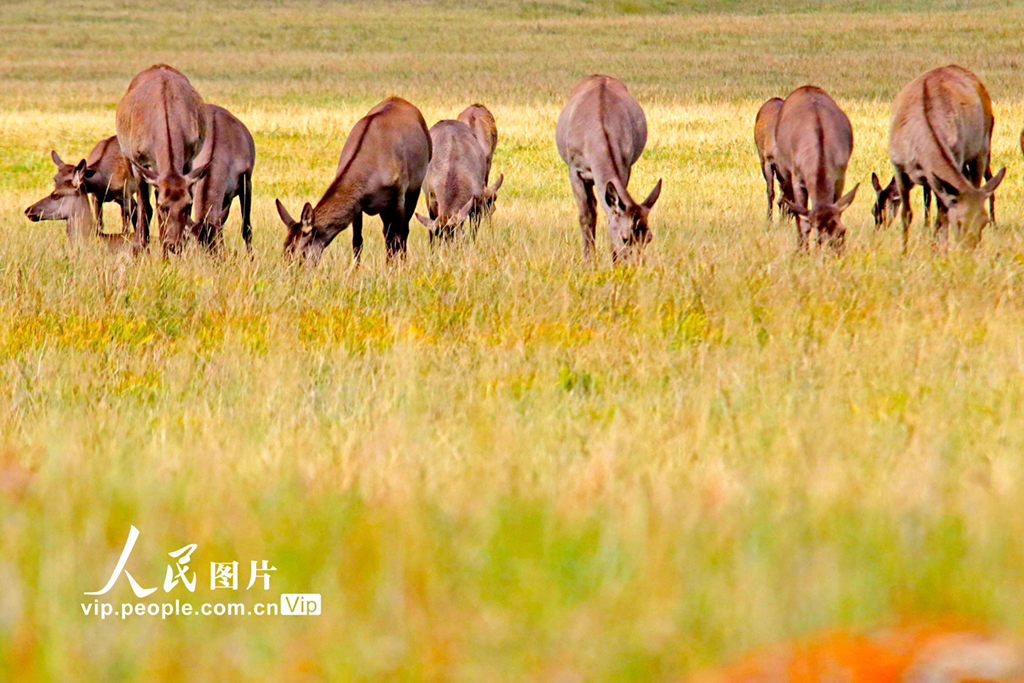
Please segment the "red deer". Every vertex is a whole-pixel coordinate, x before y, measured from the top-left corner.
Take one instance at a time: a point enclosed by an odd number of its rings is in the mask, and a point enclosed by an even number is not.
[[[140,185],[137,199],[143,210],[138,212],[136,239],[144,246],[149,244],[149,224],[143,219],[150,214],[148,186],[155,187],[158,222],[164,253],[178,251],[190,219],[193,186],[205,175],[207,167],[192,165],[205,143],[206,119],[203,100],[182,73],[166,65],[156,65],[139,73],[132,81],[116,110],[116,131],[122,152],[132,164],[137,177],[146,182]]]
[[[415,106],[398,97],[391,97],[378,104],[355,124],[344,145],[335,178],[315,207],[306,202],[298,221],[292,218],[280,200],[276,201],[278,212],[289,231],[284,246],[285,256],[302,255],[315,264],[324,250],[349,224],[353,229],[353,255],[358,262],[362,249],[362,214],[382,216],[388,260],[406,254],[410,220],[414,212],[431,154],[431,140],[422,114]]]
[[[62,168],[55,179],[55,189],[51,194],[25,209],[25,214],[31,222],[54,220],[66,220],[66,231],[69,239],[73,244],[91,235],[97,233],[93,210],[88,195],[83,187],[87,165],[84,159],[71,169],[70,174],[64,174]]]
[[[844,249],[846,229],[841,220],[841,215],[853,201],[859,185],[843,196],[847,166],[853,149],[853,133],[848,117],[825,91],[815,86],[802,86],[787,97],[780,112],[775,135],[776,148],[775,163],[782,179],[787,209],[796,216],[799,249],[806,250],[811,230],[817,231],[819,246],[827,240],[838,254]]]
[[[889,156],[893,165],[900,197],[907,199],[914,184],[930,187],[936,199],[935,237],[942,245],[947,242],[951,222],[957,239],[971,248],[979,244],[984,227],[994,219],[994,192],[1004,177],[1005,168],[993,177],[990,170],[991,140],[994,123],[990,96],[981,81],[972,73],[958,66],[952,65],[929,71],[908,84],[894,100],[890,126]],[[903,250],[906,251],[912,212],[909,201],[903,201],[901,214],[903,226]],[[988,215],[985,210],[985,201],[990,203]]]
[[[867,634],[838,631],[783,644],[749,655],[731,666],[719,671],[699,673],[690,680],[695,683],[847,683],[1024,683],[1024,655],[1017,643],[974,629],[927,624],[902,626]]]
[[[227,219],[232,200],[238,196],[242,217],[242,235],[247,250],[251,252],[252,232],[251,222],[252,176],[255,160],[255,145],[251,134],[245,125],[227,110],[216,105],[206,104],[206,134],[204,146],[194,163],[198,167],[206,167],[206,175],[195,185],[192,232],[205,247],[216,249],[223,243],[223,226]]]
[[[767,191],[767,220],[772,221],[773,207],[775,196],[775,182],[778,175],[774,167],[775,147],[775,128],[783,102],[781,98],[775,97],[765,102],[761,107],[756,115],[754,131],[754,138],[759,157],[762,173],[766,183]]]
[[[470,219],[471,233],[475,236],[478,225],[488,205],[493,206],[497,191],[502,183],[504,177],[499,177],[493,187],[486,187],[486,162],[485,151],[479,143],[472,129],[465,122],[453,120],[442,120],[429,129],[433,153],[422,185],[430,218],[416,214],[417,219],[429,230],[432,244],[435,237],[451,239],[466,220]]]
[[[901,203],[901,199],[894,175],[889,184],[883,188],[876,174],[872,172],[872,179],[873,187],[876,193],[876,202],[872,209],[872,213],[876,224],[876,229],[889,226],[895,218]],[[926,229],[930,224],[931,189],[925,183],[922,187],[923,193],[924,221]]]
[[[648,223],[649,213],[660,195],[662,180],[658,181],[651,193],[642,203],[636,203],[627,190],[632,166],[639,158],[646,144],[647,126],[644,111],[619,79],[593,74],[576,85],[559,117],[556,128],[556,142],[559,154],[568,167],[570,181],[579,211],[579,220],[586,258],[592,257],[595,241],[597,200],[595,196],[595,186],[606,214],[613,263],[628,257],[634,248],[639,252],[651,239]]]
[[[54,220],[66,220],[66,231],[71,244],[79,244],[84,240],[95,236],[106,242],[112,251],[132,247],[124,234],[106,234],[102,233],[94,215],[93,207],[86,189],[87,163],[84,158],[67,175],[56,180],[56,187],[51,194],[27,208],[24,212],[31,222]]]
[[[872,186],[876,194],[876,199],[872,209],[876,229],[886,228],[891,224],[899,210],[901,200],[894,176],[889,184],[883,187],[876,173],[873,172],[871,178]]]
[[[119,204],[122,220],[122,232],[128,232],[137,206],[134,197],[138,189],[129,162],[121,153],[116,136],[111,136],[96,144],[86,159],[86,168],[83,186],[84,190],[93,197],[95,218],[101,232],[103,228],[103,203],[113,202]],[[51,151],[51,158],[59,170],[54,178],[55,187],[70,181],[75,165],[65,163],[55,151]]]

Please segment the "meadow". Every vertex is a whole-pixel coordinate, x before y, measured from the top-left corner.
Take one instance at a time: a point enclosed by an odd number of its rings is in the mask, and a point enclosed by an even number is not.
[[[620,1],[343,3],[295,2],[142,3],[78,0],[45,7],[24,1],[0,4],[0,559],[0,681],[673,681],[735,657],[745,649],[824,627],[859,627],[954,613],[1024,637],[1024,238],[1024,162],[1018,140],[1024,114],[1023,2]],[[134,73],[159,61],[183,70],[207,101],[229,107],[256,137],[254,258],[244,256],[236,205],[227,227],[227,254],[130,260],[68,245],[61,224],[27,222],[23,209],[52,190],[50,148],[76,161],[113,130],[114,108]],[[366,219],[364,263],[354,269],[345,231],[315,269],[284,263],[275,196],[294,210],[326,189],[349,127],[373,105],[392,93],[408,98],[431,124],[481,100],[496,114],[500,134],[493,172],[506,175],[494,220],[473,243],[433,251],[414,220],[407,263],[388,268],[377,218]],[[952,62],[971,68],[986,82],[995,102],[994,168],[1009,168],[997,195],[997,217],[977,252],[934,252],[916,194],[909,254],[901,255],[898,229],[874,230],[870,173],[886,171],[889,104],[902,85],[926,69]],[[554,146],[554,120],[576,80],[595,71],[620,76],[647,111],[650,138],[630,185],[641,198],[660,177],[666,184],[651,219],[654,239],[640,265],[612,268],[601,214],[595,263],[584,262],[569,181]],[[860,182],[844,256],[794,253],[795,229],[787,221],[768,224],[752,129],[760,103],[811,81],[829,90],[854,122],[855,146],[847,186]],[[321,593],[322,616],[97,619],[80,608],[109,578],[132,524],[141,532],[126,569],[145,587],[161,586],[171,552],[193,542],[197,590],[161,590],[141,602],[278,602],[282,593]],[[238,592],[210,591],[208,563],[240,564]],[[276,566],[269,591],[246,589],[250,559]],[[124,577],[103,600],[137,603]]]

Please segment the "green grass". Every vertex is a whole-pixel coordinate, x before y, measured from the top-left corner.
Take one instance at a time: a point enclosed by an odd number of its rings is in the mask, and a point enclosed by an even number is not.
[[[960,612],[1024,635],[1024,417],[1022,161],[1017,139],[1023,113],[1019,5],[936,2],[911,15],[878,4],[830,3],[807,13],[799,3],[589,3],[562,1],[519,5],[493,1],[474,11],[450,2],[379,5],[196,3],[179,10],[98,2],[0,6],[0,234],[0,681],[655,681],[679,679],[751,647],[825,626],[878,624],[906,615]],[[254,260],[240,254],[237,207],[228,227],[229,255],[132,262],[70,249],[59,225],[28,223],[20,212],[51,189],[50,148],[76,160],[113,129],[113,108],[134,72],[160,60],[182,67],[206,99],[227,105],[252,129],[257,145]],[[434,122],[479,99],[496,111],[500,136],[494,171],[506,174],[495,221],[474,244],[430,254],[423,230],[414,222],[408,264],[387,269],[377,219],[368,219],[365,264],[352,270],[345,232],[315,270],[285,266],[275,196],[294,209],[326,188],[348,129],[370,106],[392,92],[408,97]],[[870,219],[870,172],[885,170],[888,101],[916,73],[953,60],[978,71],[996,99],[995,164],[1010,169],[998,196],[999,226],[986,232],[978,253],[934,254],[917,218],[906,258],[895,230],[875,233]],[[611,269],[600,217],[598,264],[583,263],[574,204],[553,142],[554,120],[576,78],[596,70],[623,76],[647,110],[651,138],[631,184],[641,197],[661,176],[666,187],[651,219],[655,238],[641,267]],[[759,102],[809,81],[828,88],[851,116],[857,142],[848,182],[864,184],[847,217],[850,247],[844,258],[794,255],[794,228],[763,223],[764,193],[750,134]],[[322,592],[321,617],[96,619],[83,617],[80,604],[108,578],[132,523],[142,532],[127,569],[145,586],[160,586],[172,550],[197,542],[198,591],[157,592],[150,600],[277,602],[281,593]],[[254,558],[278,567],[269,591],[209,592],[208,562],[239,560],[243,585]],[[135,602],[123,577],[108,599]]]

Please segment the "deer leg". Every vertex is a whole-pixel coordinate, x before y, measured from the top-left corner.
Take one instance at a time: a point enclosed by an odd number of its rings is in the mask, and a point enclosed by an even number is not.
[[[475,242],[482,219],[482,211],[475,206],[468,219],[470,228],[470,239]]]
[[[414,211],[419,195],[419,189],[414,192],[405,193],[404,199],[400,197],[395,199],[391,206],[380,213],[384,224],[384,232],[387,255],[387,260],[389,264],[397,257],[404,258],[407,254],[407,241],[409,230],[406,208],[411,206]]]
[[[923,194],[924,216],[924,226],[926,230],[931,226],[931,215],[932,194],[930,186],[925,182],[922,186]]]
[[[136,221],[136,233],[135,242],[142,247],[148,247],[150,237],[149,228],[152,211],[152,207],[150,202],[149,187],[144,181],[140,181],[137,193],[137,203],[140,208],[137,212]]]
[[[100,197],[97,195],[90,195],[90,199],[92,203],[92,207],[94,212],[97,232],[99,233],[103,233],[103,204]]]
[[[352,240],[353,258],[356,264],[360,263],[363,246],[362,224],[363,222],[363,216],[362,212],[357,212],[352,223]]]
[[[395,233],[395,223],[397,222],[394,215],[397,211],[391,207],[382,210],[380,214],[383,225],[383,232],[385,241],[386,253],[386,259],[389,265],[398,251],[397,240]]]
[[[220,251],[224,243],[224,227],[229,219],[231,206],[234,197],[228,197],[216,214],[216,219],[211,225],[211,248],[215,251]],[[238,196],[240,206],[242,202],[242,193],[239,189]]]
[[[584,247],[584,256],[589,259],[593,257],[595,241],[597,213],[597,202],[593,182],[588,182],[577,174],[569,177],[579,212],[579,221]]]
[[[798,251],[809,251],[809,236],[811,228],[808,217],[800,215],[796,215],[797,238],[798,240],[797,247]],[[808,202],[808,194],[805,187],[800,186],[794,189],[794,196],[793,203],[806,207]],[[822,237],[819,233],[819,242]]]
[[[774,170],[772,164],[766,161],[762,161],[762,172],[766,182],[767,210],[767,220],[772,222],[773,214],[773,206],[775,195],[775,189]]]
[[[984,164],[984,168],[983,177],[985,182],[989,181],[993,176],[991,169],[990,157],[987,157]],[[994,193],[989,197],[990,219],[993,228],[996,223],[995,209],[994,207],[995,201],[995,197]]]
[[[778,205],[780,218],[791,217],[797,217],[789,209],[785,202],[788,201],[795,201],[795,198],[792,186],[791,177],[784,175],[778,168],[773,166],[773,172],[778,180],[780,197],[778,201]]]
[[[402,256],[404,259],[407,255],[407,243],[410,230],[410,222],[415,213],[420,194],[420,188],[415,188],[417,189],[406,192],[402,209],[400,221],[401,247]]]
[[[936,217],[934,225],[935,231],[935,241],[936,245],[944,249],[948,247],[948,242],[949,238],[948,233],[949,224],[948,217],[948,209],[943,203],[938,194],[935,197],[936,213]]]
[[[902,253],[906,254],[908,246],[908,238],[909,228],[912,222],[913,216],[910,199],[910,191],[913,185],[908,175],[898,168],[894,170],[897,186],[901,199],[900,209],[902,226]]]
[[[243,176],[242,190],[240,200],[242,215],[242,236],[248,252],[252,254],[252,238],[253,234],[251,220],[252,191],[251,174],[246,172]]]
[[[120,202],[119,204],[121,215],[121,233],[126,234],[131,223],[135,208],[135,203],[134,199],[130,198]]]

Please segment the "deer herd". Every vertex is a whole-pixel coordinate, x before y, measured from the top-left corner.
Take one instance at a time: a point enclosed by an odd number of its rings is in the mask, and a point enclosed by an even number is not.
[[[957,242],[975,248],[986,225],[995,221],[994,192],[1005,176],[1005,167],[993,176],[991,169],[991,142],[994,120],[991,100],[985,87],[974,74],[954,64],[929,71],[908,84],[895,98],[890,123],[889,155],[895,174],[884,188],[875,172],[871,175],[876,197],[873,212],[876,228],[888,226],[899,210],[903,229],[903,252],[907,250],[908,232],[913,216],[909,200],[910,192],[916,184],[923,187],[926,227],[933,194],[936,202],[935,237],[941,245],[947,244],[950,225]],[[755,123],[755,140],[767,188],[768,218],[772,215],[776,181],[782,191],[779,207],[795,216],[798,230],[798,246],[806,249],[809,231],[816,230],[819,243],[827,242],[840,253],[846,237],[840,214],[852,203],[859,185],[843,196],[847,166],[854,143],[849,119],[825,91],[813,86],[803,86],[784,99],[774,98],[760,107]]]
[[[183,74],[167,65],[156,65],[136,75],[116,109],[116,135],[99,141],[87,158],[73,165],[50,152],[57,169],[53,192],[24,211],[30,220],[64,220],[70,241],[97,238],[136,254],[148,249],[153,214],[149,188],[154,190],[157,225],[164,254],[177,253],[190,240],[214,252],[220,248],[231,203],[237,196],[242,214],[242,236],[248,250],[252,248],[251,208],[255,145],[248,128],[225,108],[206,103]],[[504,175],[489,183],[498,134],[494,116],[483,104],[472,104],[455,119],[439,121],[428,129],[420,110],[400,97],[390,97],[371,109],[352,129],[342,149],[336,173],[317,204],[305,203],[296,220],[279,199],[275,206],[287,230],[283,253],[315,263],[329,244],[349,226],[352,230],[353,259],[360,260],[364,214],[381,216],[388,260],[405,255],[412,216],[428,229],[431,244],[477,233],[482,221],[491,219]],[[898,211],[902,222],[904,252],[913,216],[909,199],[913,186],[923,187],[926,227],[934,197],[936,242],[947,245],[951,226],[956,243],[977,247],[984,227],[995,221],[994,194],[1006,171],[991,172],[992,102],[984,85],[968,70],[952,65],[931,70],[908,84],[895,98],[890,124],[889,155],[894,175],[885,187],[874,172],[870,178],[876,195],[873,211],[876,229],[891,225]],[[605,213],[612,260],[618,262],[640,253],[652,237],[648,218],[663,189],[661,179],[641,203],[628,192],[631,169],[647,145],[647,121],[642,107],[619,79],[593,74],[576,85],[558,119],[554,136],[578,207],[584,255],[594,256],[598,203]],[[847,236],[841,215],[853,202],[860,184],[844,194],[847,169],[854,145],[850,119],[824,89],[809,85],[764,103],[755,119],[754,138],[767,190],[767,218],[771,222],[778,184],[780,213],[795,219],[798,250],[808,250],[810,236],[841,254]],[[118,203],[123,226],[120,234],[103,232],[103,204]],[[422,190],[428,215],[415,212]]]

